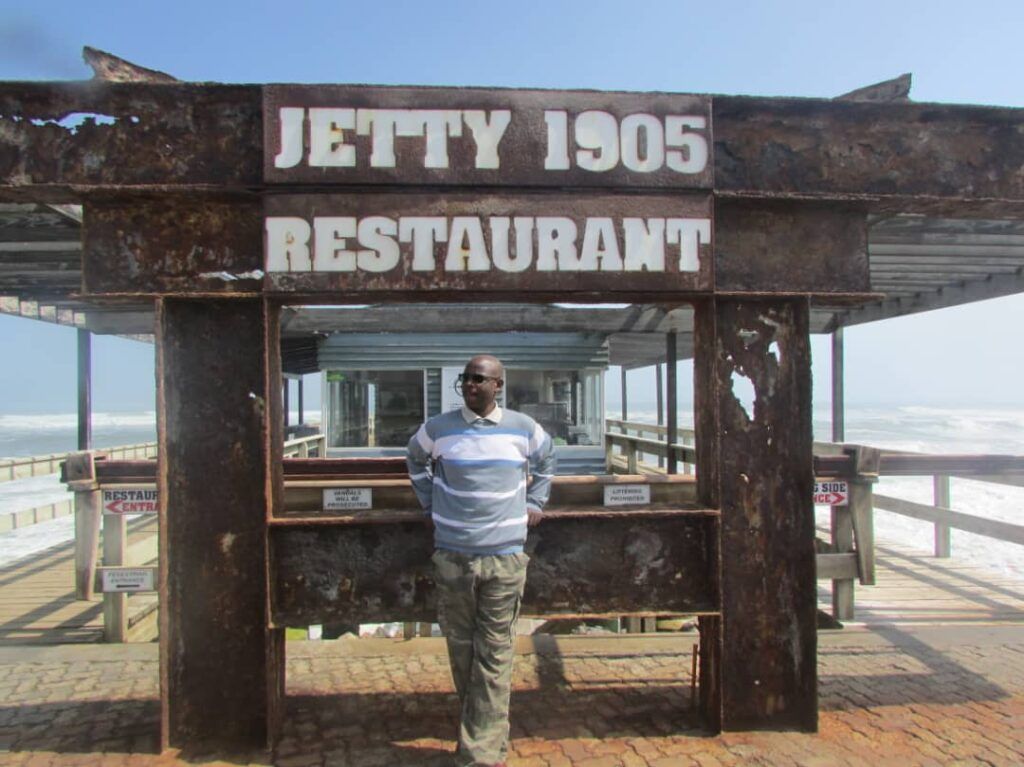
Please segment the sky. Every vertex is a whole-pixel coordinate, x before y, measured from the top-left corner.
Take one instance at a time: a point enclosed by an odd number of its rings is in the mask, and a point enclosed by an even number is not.
[[[88,79],[92,72],[81,62],[82,45],[90,45],[184,80],[231,82],[297,82],[526,87],[830,97],[910,71],[913,76],[912,100],[1024,107],[1019,75],[1024,69],[1024,2],[829,2],[825,0],[697,3],[678,0],[547,2],[296,2],[46,2],[0,2],[0,80]],[[1024,314],[1024,295],[850,328],[846,333],[847,404],[1024,406],[1024,360],[1015,330]],[[0,413],[73,412],[75,404],[75,331],[35,321],[0,316]],[[99,336],[94,343],[94,406],[97,411],[153,409],[153,346]],[[828,400],[828,338],[814,337],[816,404]],[[637,371],[630,380],[638,398],[653,398],[652,376]],[[617,401],[618,375],[609,376],[609,403]]]

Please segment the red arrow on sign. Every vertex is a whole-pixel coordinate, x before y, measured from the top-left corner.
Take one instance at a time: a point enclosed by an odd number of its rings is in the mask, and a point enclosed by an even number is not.
[[[106,504],[105,509],[111,513],[121,513],[121,506],[123,502],[122,500],[115,500]]]

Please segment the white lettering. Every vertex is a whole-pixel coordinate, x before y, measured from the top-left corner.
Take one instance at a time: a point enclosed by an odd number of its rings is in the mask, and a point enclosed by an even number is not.
[[[623,119],[621,126],[621,152],[623,165],[630,170],[641,172],[652,172],[661,168],[664,162],[665,153],[664,142],[664,133],[661,122],[652,115],[639,113],[630,115]],[[644,156],[641,158],[641,144],[642,142]],[[641,132],[645,139],[641,142]]]
[[[544,163],[545,170],[568,170],[570,166],[570,160],[568,152],[568,141],[567,112],[554,110],[544,111],[544,117],[547,127],[547,153]]]
[[[558,217],[536,217],[536,225],[538,245],[537,250],[537,271],[573,270],[578,264],[576,244],[577,230],[576,224],[570,218]]]
[[[348,238],[357,237],[356,219],[352,217],[315,217],[314,222],[314,250],[315,270],[323,272],[330,271],[356,271],[356,252],[346,248]]]
[[[509,217],[491,217],[490,222],[493,264],[500,270],[507,272],[519,272],[527,270],[533,263],[533,235],[534,221],[532,217],[514,217],[515,239],[514,248],[509,245]]]
[[[709,155],[707,140],[703,135],[693,132],[687,132],[685,128],[705,129],[707,120],[702,116],[667,116],[665,123],[665,142],[668,147],[680,147],[685,151],[668,151],[666,155],[666,164],[670,169],[682,173],[694,174],[702,172],[707,166]]]
[[[274,164],[276,168],[291,168],[298,164],[301,160],[303,148],[303,125],[305,109],[298,107],[283,107],[278,110],[281,130],[280,138],[281,144],[280,152],[275,157]]]
[[[454,217],[451,224],[445,266],[445,271],[490,271],[490,261],[488,257],[481,223],[479,217]]]
[[[309,248],[309,242],[312,231],[309,223],[302,218],[288,217],[269,217],[265,220],[267,265],[266,272],[288,272],[313,271],[313,265]]]
[[[580,113],[575,119],[575,136],[577,145],[582,148],[576,152],[576,161],[578,166],[588,171],[601,172],[613,169],[619,162],[619,134],[617,121],[613,115],[602,111],[593,110]]]
[[[310,138],[309,165],[313,167],[354,167],[356,158],[355,147],[344,143],[344,129],[351,130],[355,128],[355,109],[311,108],[309,112],[310,116]]]
[[[479,169],[498,169],[500,165],[498,146],[511,120],[511,110],[492,110],[489,121],[485,110],[467,110],[462,113],[463,119],[472,132],[477,148],[475,159],[475,167]]]
[[[386,272],[396,267],[400,260],[399,244],[394,239],[398,231],[397,222],[391,218],[378,216],[364,218],[358,222],[358,243],[369,250],[359,250],[357,256],[357,265],[359,269],[371,272]]]
[[[586,221],[580,262],[587,265],[581,268],[590,271],[597,271],[599,261],[601,271],[622,271],[623,264],[612,218],[588,218]]]
[[[443,217],[401,217],[399,224],[399,241],[404,242],[413,241],[413,250],[412,271],[433,271],[436,267],[434,248],[436,242],[447,239],[447,219]]]
[[[699,270],[699,249],[701,243],[710,243],[711,237],[711,223],[709,219],[694,219],[690,218],[680,219],[671,218],[667,220],[665,237],[668,245],[679,245],[679,272],[695,272]]]
[[[644,219],[640,218],[623,218],[623,225],[625,236],[625,248],[624,271],[650,271],[661,272],[665,271],[665,219],[661,218]]]
[[[426,142],[424,161],[424,168],[449,168],[448,145],[448,137],[462,137],[462,122],[460,110],[412,110],[422,119],[425,126]]]

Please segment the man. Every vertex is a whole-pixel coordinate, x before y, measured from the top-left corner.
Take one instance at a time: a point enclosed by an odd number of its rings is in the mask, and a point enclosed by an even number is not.
[[[465,406],[437,416],[424,423],[409,442],[407,460],[413,487],[434,528],[435,550],[434,558],[439,622],[447,641],[451,670],[462,708],[456,760],[459,765],[502,765],[507,751],[514,634],[529,559],[523,550],[528,526],[539,524],[550,490],[554,461],[551,439],[531,417],[499,407],[495,401],[505,382],[502,363],[491,355],[473,356],[460,378]]]

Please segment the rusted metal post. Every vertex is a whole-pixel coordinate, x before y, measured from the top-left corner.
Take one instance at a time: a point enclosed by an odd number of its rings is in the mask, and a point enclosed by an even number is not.
[[[298,415],[297,421],[299,425],[304,424],[304,377],[300,375],[298,379],[297,396],[297,406],[298,410],[297,417]]]
[[[831,383],[832,395],[831,399],[832,419],[832,441],[840,443],[845,441],[845,413],[844,390],[844,342],[843,327],[835,328],[831,336]]]
[[[281,490],[272,468],[280,459],[280,370],[274,352],[278,345],[276,313],[255,299],[201,300],[162,298],[157,301],[158,485],[160,504],[160,615],[162,746],[200,748],[238,753],[266,747],[278,693],[283,689],[283,644],[268,628],[266,520]]]
[[[934,523],[934,557],[949,558],[951,554],[951,529],[948,524],[938,522]],[[945,509],[951,508],[950,480],[949,475],[934,475],[933,480],[934,506]]]
[[[698,491],[701,502],[721,509],[721,619],[702,620],[701,702],[711,725],[730,730],[762,728],[816,730],[817,724],[816,603],[814,544],[809,305],[803,297],[766,300],[722,298],[696,302],[696,357],[695,361]],[[748,377],[756,393],[756,410],[748,413],[732,389],[738,376]]]
[[[92,438],[91,427],[91,334],[89,330],[80,327],[77,331],[77,413],[78,423],[77,438],[78,450],[83,451],[91,449]]]
[[[666,368],[667,390],[667,413],[666,438],[668,447],[667,458],[667,474],[677,474],[677,457],[672,446],[677,442],[678,416],[677,389],[677,356],[676,333],[673,331],[666,334]]]

